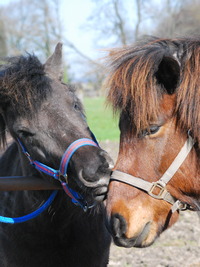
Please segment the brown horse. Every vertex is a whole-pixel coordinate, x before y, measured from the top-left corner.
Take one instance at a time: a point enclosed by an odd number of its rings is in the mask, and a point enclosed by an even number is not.
[[[200,136],[200,38],[164,39],[153,38],[143,43],[111,51],[108,57],[108,62],[110,70],[106,85],[109,89],[108,99],[112,104],[115,111],[120,111],[119,127],[121,132],[119,154],[111,179],[107,201],[108,226],[117,245],[127,247],[143,247],[151,245],[162,232],[176,222],[179,216],[179,210],[187,209],[200,210],[200,172],[198,168]]]

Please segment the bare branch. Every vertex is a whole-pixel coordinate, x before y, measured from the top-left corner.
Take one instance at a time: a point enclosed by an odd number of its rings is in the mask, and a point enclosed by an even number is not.
[[[141,0],[136,0],[135,3],[136,3],[137,15],[137,20],[135,30],[135,40],[137,40],[139,36],[139,30],[142,19],[141,10]]]
[[[73,45],[75,44],[66,39],[64,39],[64,44],[68,47],[74,51],[80,56],[89,62],[93,64],[99,66],[103,66],[100,64],[96,61],[89,57],[77,48],[77,46]]]
[[[114,0],[113,5],[114,3],[114,8],[116,17],[117,19],[116,23],[118,28],[119,28],[119,33],[120,33],[119,35],[121,42],[123,45],[127,45],[127,40],[124,27],[125,22],[124,21],[122,18],[122,17],[119,11],[119,0]]]

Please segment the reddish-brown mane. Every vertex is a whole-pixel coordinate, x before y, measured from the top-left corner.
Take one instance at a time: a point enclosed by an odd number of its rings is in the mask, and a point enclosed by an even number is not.
[[[184,129],[190,129],[192,132],[196,140],[200,143],[200,74],[200,38],[196,40],[190,39],[180,40],[180,42],[185,43],[185,48],[183,54],[181,65],[182,72],[181,73],[181,81],[179,86],[177,89],[177,104],[176,108],[177,118],[180,126]]]
[[[190,129],[198,142],[200,141],[200,84],[200,39],[185,38],[181,39],[153,39],[137,46],[132,46],[111,50],[107,60],[110,71],[109,76],[106,83],[106,87],[109,88],[108,100],[112,103],[114,110],[128,111],[130,117],[132,122],[136,128],[137,132],[144,128],[148,127],[150,120],[157,118],[159,107],[159,103],[162,97],[165,92],[165,88],[156,80],[156,73],[161,62],[164,57],[174,58],[180,66],[180,78],[176,86],[175,92],[177,96],[177,102],[175,110],[175,114],[179,126],[186,130]]]

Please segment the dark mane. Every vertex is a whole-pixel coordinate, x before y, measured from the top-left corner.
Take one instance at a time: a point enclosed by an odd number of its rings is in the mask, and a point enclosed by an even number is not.
[[[28,55],[26,56],[12,57],[4,59],[3,63],[0,67],[0,103],[3,108],[10,104],[17,115],[18,114],[29,116],[33,116],[35,110],[39,107],[41,102],[45,99],[51,88],[49,85],[50,80],[45,74],[44,67],[36,57],[32,55]],[[5,144],[5,124],[3,119],[0,114],[0,140],[3,145]]]
[[[159,102],[166,90],[156,79],[156,73],[163,57],[170,57],[175,59],[180,65],[180,80],[177,84],[175,92],[177,96],[176,116],[179,124],[184,130],[191,129],[196,139],[200,138],[200,63],[200,38],[165,39],[160,39],[152,38],[152,39],[134,46],[125,47],[120,49],[115,49],[111,50],[107,60],[110,72],[106,82],[106,86],[109,90],[108,99],[112,104],[115,110],[128,111],[130,118],[136,129],[138,131],[147,127],[150,120],[154,120],[158,114]]]
[[[38,100],[43,101],[48,93],[50,89],[49,82],[49,78],[45,75],[44,66],[40,62],[36,56],[32,55],[28,55],[26,56],[13,57],[5,59],[5,64],[1,65],[0,69],[0,73],[4,74],[2,78],[0,77],[0,103],[7,103],[11,104],[15,111],[21,114],[25,112],[30,114],[30,111],[38,107],[39,103]]]

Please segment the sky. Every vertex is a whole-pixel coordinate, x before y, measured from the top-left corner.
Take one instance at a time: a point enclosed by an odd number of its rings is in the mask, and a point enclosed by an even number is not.
[[[91,33],[87,33],[86,31],[81,29],[81,28],[86,21],[86,20],[91,14],[94,3],[93,4],[91,0],[62,0],[61,15],[62,20],[64,25],[66,22],[66,37],[72,42],[81,50],[88,55],[92,55],[95,56],[95,49],[93,46],[92,40]]]
[[[61,18],[65,29],[67,29],[65,33],[66,37],[74,43],[77,47],[81,49],[88,54],[92,53],[91,49],[94,50],[92,43],[91,36],[90,34],[82,30],[81,31],[81,27],[86,21],[86,20],[91,14],[94,3],[90,0],[61,0],[61,10],[60,8],[61,14]],[[13,1],[14,0],[0,0],[0,5],[5,5]],[[94,54],[96,53],[93,50]]]

